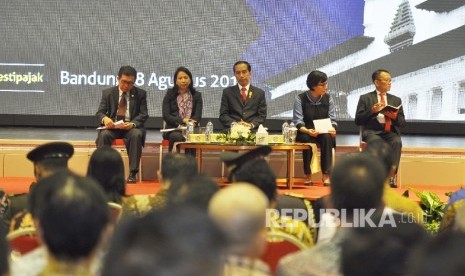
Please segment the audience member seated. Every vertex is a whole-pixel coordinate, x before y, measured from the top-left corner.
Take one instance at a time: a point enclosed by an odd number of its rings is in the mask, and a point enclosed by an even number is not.
[[[163,207],[166,205],[168,191],[174,178],[178,176],[183,177],[190,177],[198,174],[198,170],[196,160],[192,156],[180,154],[169,153],[162,159],[161,169],[157,171],[158,178],[161,184],[161,188],[154,198],[153,204],[153,208],[156,209]]]
[[[125,276],[130,275],[135,276],[158,275],[195,276],[214,276],[221,275],[222,263],[222,257],[226,244],[226,239],[220,230],[205,213],[193,208],[170,206],[150,213],[145,216],[138,218],[134,217],[120,223],[117,228],[112,239],[110,248],[104,262],[101,276]]]
[[[392,222],[386,220],[386,223],[378,224],[381,218],[375,218],[376,227],[367,226],[354,228],[349,237],[342,243],[342,263],[341,268],[344,276],[401,276],[406,275],[408,259],[412,251],[427,240],[428,236],[424,228],[420,225],[398,214],[394,214]]]
[[[122,158],[118,151],[108,146],[104,146],[96,149],[91,156],[89,162],[87,172],[87,176],[96,180],[99,185],[103,188],[108,202],[113,202],[118,204],[122,204],[122,198],[125,194],[125,188],[124,165]]]
[[[451,229],[453,231],[462,232],[460,233],[465,233],[465,205],[463,205],[457,208],[455,216],[453,225]]]
[[[251,160],[257,159],[261,159],[267,156],[272,151],[271,147],[267,146],[260,146],[252,150],[243,152],[237,152],[225,151],[220,154],[220,158],[224,163],[228,172],[228,181],[234,181],[234,175],[236,171],[240,168],[247,162]]]
[[[40,238],[45,246],[41,247],[26,255],[12,264],[12,275],[94,275],[99,270],[101,254],[99,245],[105,240],[107,233],[107,228],[110,218],[109,208],[104,193],[97,183],[90,179],[77,176],[68,172],[64,171],[40,180],[32,191],[29,200],[29,208]]]
[[[195,174],[190,176],[178,176],[173,179],[167,194],[167,205],[177,205],[195,207],[207,213],[210,199],[219,189],[218,185],[211,177],[204,175],[199,175]]]
[[[35,180],[38,181],[45,177],[49,176],[61,170],[66,170],[68,167],[68,161],[72,156],[74,152],[74,148],[71,144],[64,142],[51,142],[39,146],[32,150],[27,155],[27,157],[33,164]],[[5,207],[3,217],[0,221],[0,231],[2,232],[9,231],[5,229],[16,230],[22,227],[32,227],[32,219],[26,218],[23,223],[23,217],[27,217],[28,193],[9,196],[8,206]],[[35,186],[35,182],[31,184],[30,189],[31,191]],[[13,225],[9,225],[13,218],[16,223]]]
[[[391,188],[390,181],[392,177],[395,177],[396,171],[396,167],[394,163],[394,157],[392,147],[383,140],[379,139],[373,141],[366,146],[364,152],[371,155],[383,163],[388,174],[386,178],[384,191],[383,194],[383,201],[386,207],[396,212],[403,213],[414,219],[418,223],[423,224],[423,218],[424,214],[419,204],[400,195]]]
[[[355,153],[340,158],[336,163],[331,174],[331,195],[330,195],[332,211],[336,214],[345,214],[338,216],[340,223],[335,235],[327,242],[318,244],[313,247],[294,254],[289,255],[280,260],[278,267],[277,275],[342,275],[340,271],[341,257],[341,244],[347,237],[350,231],[350,227],[357,223],[361,223],[371,218],[370,214],[375,214],[382,210],[382,199],[383,187],[386,173],[381,163],[369,155],[359,153]]]
[[[113,148],[108,146],[104,146],[94,151],[90,159],[87,172],[87,176],[95,179],[102,187],[105,192],[108,202],[112,202],[122,206],[122,215],[124,216],[129,214],[134,215],[142,215],[150,211],[154,203],[154,195],[134,195],[126,196],[125,193],[124,165],[123,160],[119,152]]]
[[[247,162],[235,170],[233,177],[234,181],[241,182],[246,182],[252,184],[261,190],[267,197],[270,204],[269,205],[270,222],[267,226],[269,231],[281,231],[293,236],[308,246],[313,246],[315,238],[315,229],[308,224],[307,223],[307,217],[311,216],[312,226],[314,226],[310,202],[307,206],[311,209],[305,208],[300,214],[305,219],[301,220],[294,219],[291,214],[296,211],[295,206],[288,206],[290,209],[277,209],[276,205],[278,198],[288,196],[278,196],[277,191],[276,177],[272,169],[264,159],[255,159]]]
[[[4,236],[2,236],[4,235],[0,236],[0,275],[5,276],[10,275],[9,272],[9,268],[8,251],[9,253],[8,245]]]
[[[269,203],[265,195],[259,189],[252,185],[245,183],[233,183],[235,184],[222,189],[216,193],[210,201],[209,210],[210,215],[217,224],[225,233],[229,241],[229,245],[226,252],[226,260],[223,275],[270,275],[268,266],[258,258],[264,253],[266,242],[266,209]]]
[[[446,207],[444,210],[444,215],[440,226],[439,231],[440,234],[451,231],[454,227],[458,208],[459,209],[463,206],[465,206],[465,189],[460,189],[452,194]]]
[[[465,263],[463,260],[463,250],[465,247],[465,235],[462,233],[449,232],[437,236],[426,244],[414,252],[411,259],[408,263],[410,268],[406,275],[413,276],[436,276],[440,275],[455,276],[461,276],[465,275]]]

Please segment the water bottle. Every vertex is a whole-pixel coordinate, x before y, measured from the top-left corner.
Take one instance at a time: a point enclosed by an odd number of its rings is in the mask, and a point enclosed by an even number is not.
[[[293,144],[295,143],[295,139],[297,135],[297,129],[292,121],[289,126],[288,137],[290,138],[288,138],[290,143]]]
[[[186,141],[188,142],[190,141],[190,137],[189,136],[194,133],[194,122],[190,121],[188,121],[186,125]]]
[[[285,121],[282,126],[282,134],[284,139],[284,143],[288,143],[289,141],[289,125],[287,121]]]
[[[214,124],[210,121],[209,120],[206,126],[206,141],[209,142],[210,142],[210,135],[213,134],[214,129],[213,125]]]

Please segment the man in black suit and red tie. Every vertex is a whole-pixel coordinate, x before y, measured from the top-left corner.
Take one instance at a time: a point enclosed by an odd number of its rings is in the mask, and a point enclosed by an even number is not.
[[[129,183],[135,183],[138,171],[141,156],[146,134],[144,124],[149,116],[147,106],[146,91],[134,86],[137,76],[137,72],[132,66],[122,66],[118,73],[118,85],[114,87],[103,90],[100,104],[96,115],[101,124],[105,129],[100,130],[96,141],[97,147],[111,146],[114,139],[123,139],[128,153],[130,172],[127,181]]]
[[[244,125],[252,129],[256,129],[259,125],[264,123],[267,115],[267,106],[264,91],[250,84],[250,80],[252,75],[251,66],[247,61],[239,61],[234,64],[233,68],[234,74],[238,84],[234,86],[224,89],[222,95],[219,120],[225,128],[229,128],[233,122],[236,122]]]
[[[362,139],[368,143],[378,139],[382,139],[391,145],[394,154],[393,159],[397,171],[400,161],[402,145],[399,128],[404,127],[406,123],[401,100],[399,97],[389,94],[391,86],[391,75],[387,70],[379,69],[372,74],[372,80],[376,88],[375,91],[360,96],[356,111],[355,122],[358,126],[363,126]],[[383,112],[381,111],[387,104],[396,107],[400,107],[397,111]],[[391,186],[396,186],[395,179],[393,176],[391,179]]]

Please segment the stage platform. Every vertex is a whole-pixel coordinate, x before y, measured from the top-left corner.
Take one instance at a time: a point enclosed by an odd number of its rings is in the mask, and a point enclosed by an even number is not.
[[[421,190],[429,190],[438,194],[442,199],[447,200],[445,193],[456,190],[465,185],[465,138],[456,136],[413,136],[403,135],[403,150],[399,174],[399,183],[401,187],[397,189],[400,194],[410,188]],[[67,141],[75,146],[76,153],[70,161],[70,167],[79,174],[85,174],[89,158],[95,148],[95,139],[97,134],[96,129],[59,128],[16,127],[2,127],[0,131],[0,187],[4,188],[7,192],[18,193],[27,191],[29,184],[33,179],[33,170],[32,165],[25,157],[26,153],[37,145],[51,141]],[[146,146],[143,152],[142,162],[143,172],[143,181],[136,184],[128,185],[128,194],[142,194],[155,193],[159,188],[156,172],[159,167],[159,146],[162,139],[160,130],[148,130]],[[310,199],[314,199],[329,193],[329,188],[320,186],[307,187],[298,182],[299,177],[303,177],[301,154],[296,152],[296,161],[295,165],[297,181],[293,192],[301,194]],[[358,150],[359,135],[344,135],[338,134],[337,139],[336,158],[345,153]],[[202,171],[214,177],[224,177],[225,173],[218,159],[218,153],[213,153],[204,156]],[[285,156],[280,153],[272,153],[268,161],[279,178],[286,174]],[[128,162],[125,150],[120,148],[126,167]],[[284,188],[280,188],[280,193],[289,192]],[[316,174],[314,183],[322,176]],[[410,197],[415,198],[415,196],[410,193]]]

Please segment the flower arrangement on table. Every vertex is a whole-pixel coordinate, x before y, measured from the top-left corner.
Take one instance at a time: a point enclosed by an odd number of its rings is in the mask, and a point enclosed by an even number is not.
[[[242,145],[254,145],[256,141],[255,142],[256,137],[255,133],[252,133],[249,127],[239,123],[235,123],[237,124],[232,124],[230,131],[226,134],[222,134],[220,138],[223,142],[227,144]]]

